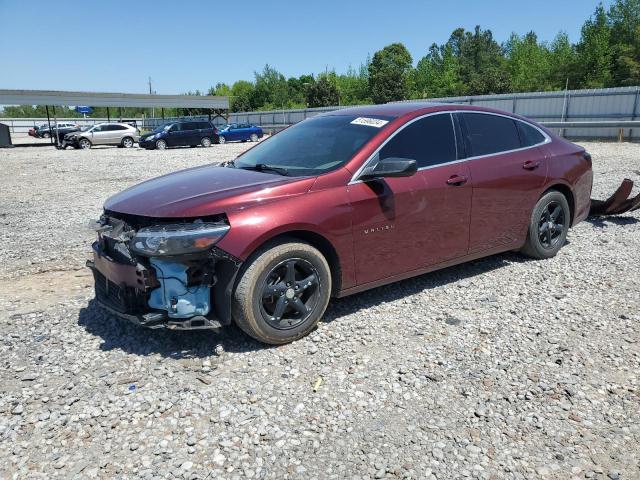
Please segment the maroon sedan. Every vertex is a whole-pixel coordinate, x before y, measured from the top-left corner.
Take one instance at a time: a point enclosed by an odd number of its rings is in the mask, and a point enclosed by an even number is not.
[[[218,328],[234,321],[248,334],[264,343],[281,344],[300,338],[312,330],[322,316],[331,296],[340,297],[434,270],[513,249],[538,259],[553,257],[565,243],[568,229],[588,216],[592,183],[591,157],[584,150],[527,119],[499,111],[465,106],[418,103],[400,103],[340,110],[303,121],[262,142],[227,164],[196,167],[144,182],[110,198],[96,227],[99,239],[93,245],[93,261],[88,262],[95,276],[97,301],[112,312],[148,327],[180,329]]]

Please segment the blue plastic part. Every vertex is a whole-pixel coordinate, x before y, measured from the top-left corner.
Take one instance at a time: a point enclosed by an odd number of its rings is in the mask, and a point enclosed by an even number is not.
[[[190,318],[194,316],[207,315],[210,310],[210,287],[206,285],[200,285],[187,287],[187,281],[186,266],[183,264],[151,257],[150,263],[156,270],[158,280],[161,285],[152,291],[148,303],[151,308],[166,310],[170,318]]]

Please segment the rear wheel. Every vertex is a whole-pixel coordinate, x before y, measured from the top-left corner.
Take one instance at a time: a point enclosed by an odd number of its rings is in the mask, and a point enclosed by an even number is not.
[[[253,133],[252,135],[251,133],[250,140],[253,142],[257,142],[259,138],[257,134]]]
[[[51,136],[50,132],[44,132],[42,135],[43,138],[50,138]]]
[[[270,245],[262,249],[254,255],[242,273],[234,294],[232,309],[234,318],[239,327],[250,336],[262,342],[272,344],[286,344],[307,335],[315,326],[326,310],[331,290],[331,279],[329,266],[323,255],[309,244],[292,241]]]
[[[168,146],[165,140],[159,139],[161,140],[157,140],[155,144],[156,149],[161,150],[167,149]]]
[[[201,140],[201,145],[206,148],[206,147],[210,147],[212,143],[210,138],[208,137],[203,137]]]
[[[78,143],[80,148],[83,149],[90,149],[91,147],[91,143],[88,139],[84,138],[81,138]]]
[[[539,259],[544,259],[554,257],[565,243],[570,223],[570,210],[567,200],[563,194],[557,191],[549,191],[540,198],[533,210],[530,221],[527,240],[521,251],[528,256]]]
[[[133,138],[129,137],[124,137],[121,142],[121,146],[125,148],[131,148],[134,146],[134,142]]]

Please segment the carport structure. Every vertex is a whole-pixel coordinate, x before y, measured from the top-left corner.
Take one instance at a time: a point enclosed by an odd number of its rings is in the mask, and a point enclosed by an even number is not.
[[[135,107],[140,108],[160,108],[164,119],[164,108],[189,108],[207,109],[210,122],[215,117],[220,117],[228,121],[229,109],[229,98],[225,96],[166,95],[92,92],[29,90],[10,90],[0,89],[0,105],[46,105],[48,126],[51,128],[51,118],[49,112],[51,106],[55,123],[57,118],[55,110],[55,106],[80,106],[107,107],[107,117],[110,122],[109,108]],[[53,135],[50,141],[54,143]]]

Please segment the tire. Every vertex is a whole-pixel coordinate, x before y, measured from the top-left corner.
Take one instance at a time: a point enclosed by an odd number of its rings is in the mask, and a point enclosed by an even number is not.
[[[43,138],[51,138],[51,133],[49,132],[44,132],[42,135]]]
[[[81,138],[78,142],[79,148],[82,149],[90,149],[92,145],[91,146],[91,142],[87,139],[85,138]]]
[[[237,325],[248,335],[261,342],[269,344],[286,344],[303,337],[313,330],[324,313],[329,301],[331,289],[331,277],[329,265],[323,255],[311,245],[292,240],[267,245],[252,255],[241,272],[232,300],[232,314]],[[293,270],[293,282],[290,274]],[[289,267],[293,263],[292,271]]]
[[[565,243],[570,223],[571,215],[568,201],[563,194],[555,190],[551,190],[544,194],[535,205],[531,215],[526,243],[520,251],[530,257],[538,259],[547,259],[555,256]]]
[[[165,140],[161,139],[160,139],[155,142],[155,148],[159,150],[164,150],[168,148],[168,146]]]
[[[224,136],[219,136],[219,140],[218,143],[221,144],[225,144],[226,142],[226,140]]]
[[[257,142],[259,139],[258,135],[254,133],[252,135],[251,133],[250,140],[252,142]]]
[[[132,148],[134,145],[134,139],[131,137],[125,137],[121,140],[121,144],[120,145],[124,148]]]
[[[200,144],[204,147],[207,148],[211,146],[212,142],[210,138],[208,137],[203,137],[201,140]]]

